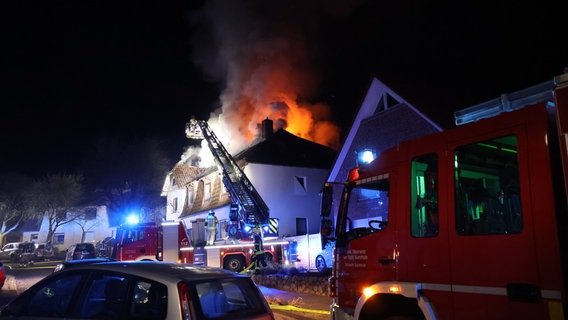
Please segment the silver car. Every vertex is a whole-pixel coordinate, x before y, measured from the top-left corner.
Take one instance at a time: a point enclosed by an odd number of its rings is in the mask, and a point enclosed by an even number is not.
[[[259,290],[249,277],[221,269],[174,263],[150,261],[134,261],[130,262],[107,262],[92,264],[81,264],[55,273],[41,280],[20,295],[6,306],[0,313],[0,319],[62,318],[69,319],[204,319],[274,319],[273,313]]]
[[[19,258],[22,248],[25,243],[26,242],[12,242],[4,245],[0,250],[0,260],[8,260],[14,262],[16,262]]]

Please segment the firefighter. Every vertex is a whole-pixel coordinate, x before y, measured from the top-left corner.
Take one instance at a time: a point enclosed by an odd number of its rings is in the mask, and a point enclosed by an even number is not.
[[[254,264],[255,271],[258,271],[260,267],[267,267],[267,264],[265,260],[265,251],[263,246],[263,242],[262,235],[260,227],[257,226],[252,229],[252,231],[254,242],[254,251],[252,259],[251,259]]]
[[[207,236],[207,245],[213,245],[215,240],[217,226],[218,220],[213,210],[210,210],[208,215],[206,218],[205,224],[208,235]]]

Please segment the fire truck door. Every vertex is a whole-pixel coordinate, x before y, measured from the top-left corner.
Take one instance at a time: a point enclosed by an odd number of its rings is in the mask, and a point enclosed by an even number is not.
[[[148,255],[148,240],[144,237],[145,231],[144,229],[131,228],[123,231],[119,240],[118,251],[117,256],[118,260],[126,261],[137,260],[142,256]]]
[[[449,227],[451,267],[451,286],[455,319],[469,319],[542,318],[545,304],[541,303],[543,288],[539,287],[538,264],[539,259],[536,253],[534,226],[530,218],[531,210],[529,182],[527,134],[519,129],[510,133],[502,132],[473,140],[463,141],[455,145],[453,157],[448,160],[449,176],[453,178],[453,194],[447,194],[453,204]],[[530,152],[540,152],[536,149]]]
[[[443,191],[447,189],[447,180],[446,173],[439,169],[440,156],[436,153],[422,153],[419,149],[426,147],[418,144],[410,149],[421,155],[411,159],[410,170],[405,170],[404,175],[400,180],[410,182],[400,184],[399,195],[408,195],[399,203],[406,209],[399,211],[407,213],[400,217],[397,227],[398,235],[397,239],[399,251],[397,280],[404,282],[420,282],[423,286],[422,292],[434,306],[440,319],[451,319],[450,293],[446,290],[439,290],[448,284],[450,280],[450,271],[448,229],[448,209],[446,203],[439,200],[444,198]]]

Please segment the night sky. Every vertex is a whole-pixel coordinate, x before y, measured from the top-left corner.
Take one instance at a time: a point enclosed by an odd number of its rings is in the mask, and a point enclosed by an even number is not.
[[[453,127],[453,111],[549,80],[568,67],[568,50],[566,42],[568,11],[542,1],[531,5],[512,1],[495,1],[490,5],[451,2],[425,5],[420,1],[338,1],[189,1],[20,1],[2,6],[1,17],[3,58],[0,79],[0,171],[14,171],[38,175],[58,171],[73,171],[81,161],[81,151],[91,145],[96,138],[107,134],[122,139],[150,137],[164,141],[175,163],[187,142],[183,128],[191,116],[207,119],[243,81],[258,81],[259,70],[269,70],[275,65],[286,65],[299,100],[324,104],[330,108],[331,120],[346,133],[374,75],[444,128]],[[244,73],[245,67],[259,67]]]

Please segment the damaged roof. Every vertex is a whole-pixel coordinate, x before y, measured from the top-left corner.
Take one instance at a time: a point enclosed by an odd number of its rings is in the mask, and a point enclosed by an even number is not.
[[[190,182],[195,180],[202,176],[207,174],[216,169],[215,167],[209,168],[191,166],[186,164],[179,163],[175,165],[172,171],[172,175],[175,183],[180,188],[185,186]]]
[[[336,152],[330,148],[296,136],[283,129],[278,129],[274,134],[234,156],[235,160],[244,160],[249,163],[254,163],[287,166],[326,169],[330,169],[336,156]]]

